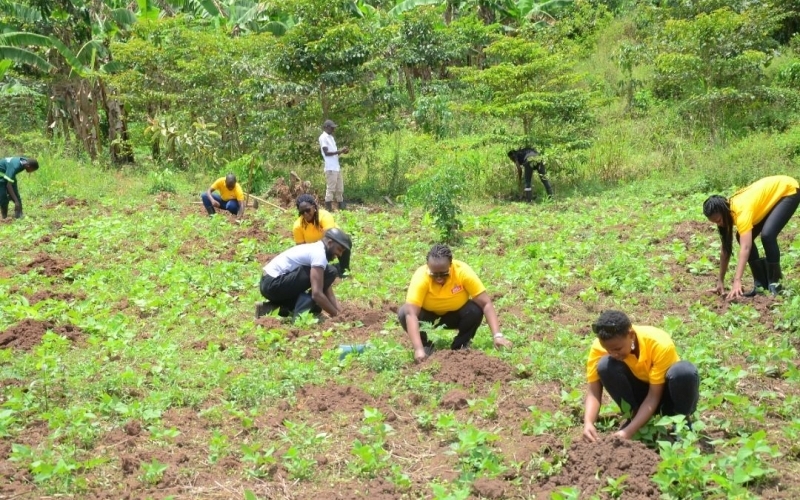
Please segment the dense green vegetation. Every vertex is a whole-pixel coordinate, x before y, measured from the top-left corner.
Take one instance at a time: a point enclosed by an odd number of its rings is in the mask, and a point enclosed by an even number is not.
[[[625,498],[637,478],[591,467],[592,486],[565,481],[572,443],[579,441],[588,325],[603,308],[625,309],[636,322],[661,326],[673,335],[683,357],[698,364],[702,377],[699,419],[692,431],[668,419],[649,424],[638,438],[660,453],[649,496],[672,498],[797,498],[800,389],[797,362],[799,226],[792,220],[782,235],[786,294],[729,304],[703,292],[713,284],[719,242],[700,212],[702,199],[770,174],[800,175],[798,109],[800,4],[790,1],[627,2],[498,0],[278,0],[0,1],[0,146],[5,153],[37,156],[43,168],[20,177],[27,218],[0,226],[0,334],[38,328],[47,334],[32,345],[0,348],[0,493],[35,499],[46,495],[226,498],[499,498],[589,498]],[[400,206],[343,212],[336,218],[356,239],[353,277],[336,288],[347,309],[339,321],[302,320],[296,325],[251,320],[260,265],[288,245],[292,216],[261,208],[237,226],[224,217],[206,218],[192,200],[221,172],[236,171],[250,192],[265,193],[274,179],[294,170],[321,190],[323,183],[317,140],[324,117],[338,121],[337,142],[353,151],[344,160],[347,198],[373,205],[387,196]],[[486,282],[514,350],[495,352],[484,326],[462,366],[441,353],[417,367],[392,311],[432,242],[459,235],[456,257],[470,263]],[[556,201],[530,206],[506,202],[519,194],[506,150],[527,144],[543,149],[556,190]],[[371,343],[362,356],[339,357],[338,344]],[[601,432],[618,426],[612,404],[603,408]],[[442,375],[459,368],[474,380],[460,385]],[[680,442],[664,441],[668,425],[677,425]],[[622,452],[644,462],[648,450]],[[447,334],[435,332],[438,346],[447,345]]]
[[[392,312],[403,300],[408,280],[438,236],[435,226],[418,210],[342,211],[338,220],[356,240],[352,277],[335,288],[345,308],[342,318],[319,323],[308,317],[293,326],[273,319],[252,320],[260,267],[273,254],[291,245],[292,214],[262,209],[251,211],[241,225],[225,217],[210,218],[188,202],[197,192],[181,175],[172,178],[177,194],[147,195],[148,177],[92,174],[91,168],[68,160],[64,170],[43,169],[20,180],[28,200],[28,217],[0,225],[5,258],[0,269],[0,333],[7,344],[0,352],[0,436],[0,490],[29,499],[64,493],[76,497],[209,498],[553,498],[611,498],[642,494],[651,498],[792,498],[797,496],[800,375],[797,365],[798,286],[799,228],[793,219],[781,236],[787,293],[778,299],[763,296],[731,304],[704,291],[714,285],[719,244],[715,229],[699,215],[705,194],[668,181],[640,181],[571,203],[558,201],[532,208],[517,203],[473,204],[462,214],[464,242],[455,252],[479,272],[495,301],[503,330],[515,344],[513,351],[493,351],[488,328],[483,325],[467,358],[455,359],[442,350],[421,366],[413,364],[410,345]],[[638,438],[660,452],[661,464],[648,471],[635,468],[658,456],[642,447],[619,449],[602,463],[579,461],[585,357],[591,338],[589,326],[601,310],[611,307],[627,310],[636,323],[661,326],[673,335],[682,356],[696,363],[702,375],[701,398],[693,433],[682,427],[676,444],[664,439],[669,419],[653,421]],[[605,404],[599,430],[609,434],[619,423],[613,403]],[[371,343],[362,356],[340,358],[339,344]],[[449,332],[432,333],[440,349],[450,344]],[[634,463],[629,472],[610,467],[618,459]],[[576,465],[584,466],[582,483],[570,479]],[[653,473],[650,494],[638,489]],[[701,173],[686,180],[698,184]]]
[[[136,170],[241,171],[253,158],[259,173],[248,188],[262,193],[273,178],[293,170],[323,186],[316,141],[324,117],[338,121],[338,142],[351,146],[352,154],[345,159],[349,197],[366,201],[405,195],[408,188],[433,170],[455,169],[470,187],[460,197],[508,197],[516,194],[504,151],[530,143],[543,150],[560,193],[644,177],[656,172],[704,171],[707,184],[722,189],[795,164],[798,67],[795,33],[799,15],[793,1],[752,2],[716,0],[687,3],[497,0],[406,0],[398,2],[359,0],[287,0],[282,2],[175,0],[151,1],[0,1],[2,91],[0,100],[3,149],[36,154],[45,145],[25,133],[44,132],[75,155],[106,166],[134,163]]]

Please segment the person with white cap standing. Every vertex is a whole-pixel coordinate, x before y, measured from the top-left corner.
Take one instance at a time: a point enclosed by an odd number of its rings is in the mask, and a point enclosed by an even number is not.
[[[349,153],[349,147],[343,147],[338,150],[333,134],[337,126],[332,120],[328,119],[323,122],[323,132],[319,138],[319,143],[324,163],[324,169],[326,180],[325,206],[328,211],[333,211],[332,202],[337,202],[338,209],[342,210],[346,208],[343,198],[343,180],[340,169],[339,155]]]

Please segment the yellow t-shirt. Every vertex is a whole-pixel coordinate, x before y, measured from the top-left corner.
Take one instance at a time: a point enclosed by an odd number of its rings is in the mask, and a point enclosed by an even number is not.
[[[798,189],[798,181],[791,177],[781,175],[763,178],[744,188],[735,193],[730,199],[730,204],[733,220],[739,234],[743,234],[752,230],[755,225],[762,221],[777,203],[784,197],[794,194]]]
[[[412,278],[407,293],[406,302],[417,306],[441,316],[448,312],[456,311],[465,305],[468,300],[484,292],[485,287],[474,271],[465,263],[457,260],[453,260],[450,267],[450,274],[444,284],[440,285],[429,276],[427,264],[417,269]]]
[[[633,325],[632,327],[636,334],[639,351],[639,358],[630,353],[624,361],[636,378],[654,385],[664,384],[667,370],[675,363],[680,360],[671,337],[664,331],[655,327]],[[599,339],[595,339],[591,347],[587,362],[587,378],[590,383],[600,380],[597,370],[597,366],[601,358],[609,354],[600,344]]]
[[[313,223],[307,223],[302,215],[295,222],[293,228],[293,236],[296,244],[311,243],[317,242],[323,238],[325,231],[331,228],[337,227],[331,213],[324,209],[318,209],[319,221],[321,229],[316,227]]]
[[[211,191],[218,191],[223,201],[229,201],[235,199],[241,203],[244,201],[244,194],[239,182],[236,183],[233,190],[228,189],[225,182],[225,177],[221,177],[214,182],[211,187]]]

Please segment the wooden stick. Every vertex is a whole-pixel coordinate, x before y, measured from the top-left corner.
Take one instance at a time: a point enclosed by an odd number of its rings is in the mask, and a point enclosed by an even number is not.
[[[260,202],[264,203],[280,210],[284,212],[287,210],[284,208],[267,201],[254,195],[250,194],[249,195],[249,196]]]

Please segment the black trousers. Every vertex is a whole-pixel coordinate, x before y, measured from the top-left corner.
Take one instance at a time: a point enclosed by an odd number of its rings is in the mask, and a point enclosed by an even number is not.
[[[7,190],[8,181],[0,182],[0,213],[3,219],[7,217],[9,205],[13,200]],[[14,193],[16,197],[20,202],[20,204],[15,206],[15,213],[18,214],[22,213],[22,201],[18,187],[18,180],[11,184]]]
[[[524,171],[525,190],[529,192],[532,188],[531,184],[532,180],[533,171],[536,170],[543,185],[548,195],[552,197],[553,195],[552,188],[547,177],[544,163],[540,162],[534,162],[531,160],[527,160],[523,163]]]
[[[483,311],[473,300],[469,300],[466,304],[456,311],[448,312],[443,315],[438,315],[430,311],[422,309],[418,317],[419,321],[433,322],[439,319],[446,329],[457,329],[458,332],[451,345],[451,349],[455,350],[467,347],[470,342],[474,337],[483,320]],[[405,305],[398,310],[398,319],[403,329],[407,332],[406,307]],[[423,345],[428,346],[432,346],[433,342],[429,340],[426,332],[420,329],[420,334]]]
[[[260,289],[262,296],[272,303],[289,308],[293,308],[299,296],[311,288],[311,280],[310,278],[311,266],[301,266],[293,271],[280,276],[276,278],[266,275],[262,276],[260,283]],[[330,264],[324,269],[323,287],[323,291],[327,291],[339,275],[336,268]]]
[[[681,415],[689,416],[695,412],[699,396],[699,375],[695,366],[687,361],[679,361],[671,366],[667,371],[664,391],[660,404],[656,412],[666,416]],[[622,408],[622,401],[626,402],[630,406],[632,413],[636,412],[645,399],[649,390],[649,383],[636,378],[626,364],[609,356],[605,356],[598,362],[598,372],[602,385],[619,407]]]
[[[777,241],[778,235],[794,214],[800,204],[800,191],[792,195],[786,196],[777,203],[762,221],[755,225],[752,230],[753,240],[760,235],[764,249],[767,263],[780,263],[780,250]],[[756,245],[753,243],[748,260],[752,262],[759,259],[759,253]],[[737,232],[737,241],[739,240],[739,236]]]

